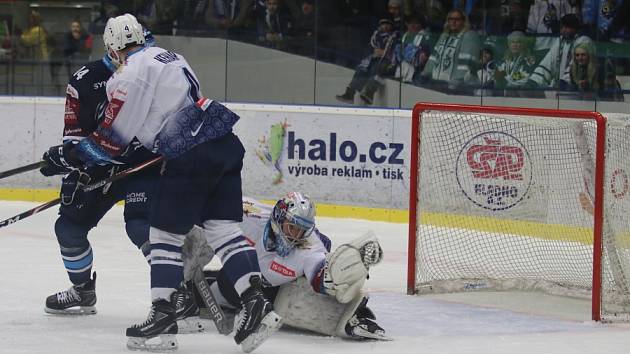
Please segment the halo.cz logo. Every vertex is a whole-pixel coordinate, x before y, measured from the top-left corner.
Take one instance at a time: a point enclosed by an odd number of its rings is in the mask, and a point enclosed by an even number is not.
[[[459,186],[468,199],[478,206],[494,211],[508,209],[519,203],[528,193],[532,180],[532,170],[531,159],[527,150],[523,144],[513,136],[502,132],[491,131],[478,134],[466,143],[460,152],[456,164],[456,175]]]

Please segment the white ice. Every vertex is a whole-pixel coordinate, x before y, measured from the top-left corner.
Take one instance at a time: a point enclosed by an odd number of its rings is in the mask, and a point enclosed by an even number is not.
[[[369,304],[376,314],[379,323],[394,338],[394,342],[357,342],[291,331],[280,331],[254,352],[263,354],[302,353],[308,354],[341,353],[351,354],[387,353],[630,353],[630,324],[601,324],[590,321],[588,302],[520,293],[455,295],[449,296],[406,296],[407,225],[344,219],[318,218],[318,227],[338,244],[372,230],[378,235],[385,253],[384,262],[373,269],[366,287],[371,296]],[[146,318],[149,307],[149,272],[142,256],[125,236],[121,208],[116,206],[92,232],[90,238],[95,256],[94,269],[97,273],[98,315],[81,317],[62,317],[44,314],[43,309],[45,297],[70,286],[59,255],[59,251],[53,230],[57,212],[54,208],[0,229],[0,353],[126,353],[125,328]],[[180,353],[241,353],[231,338],[213,332],[178,336]],[[37,204],[22,202],[1,202],[0,219],[8,218]]]

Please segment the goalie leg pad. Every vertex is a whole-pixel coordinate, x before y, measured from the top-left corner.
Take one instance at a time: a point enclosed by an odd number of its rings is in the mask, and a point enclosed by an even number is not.
[[[344,304],[339,302],[333,297],[314,292],[308,281],[305,277],[300,277],[296,281],[285,284],[281,286],[274,303],[274,309],[282,317],[285,324],[292,327],[331,336],[347,336],[344,331],[345,325],[360,303],[360,297],[358,301],[354,301]]]

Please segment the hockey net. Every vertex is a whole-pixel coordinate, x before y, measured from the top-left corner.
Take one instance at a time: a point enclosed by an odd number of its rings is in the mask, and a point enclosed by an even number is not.
[[[630,117],[580,111],[428,104],[417,104],[413,112],[410,199],[408,293],[463,292],[485,290],[533,290],[557,295],[592,299],[592,319],[597,320],[630,319],[630,196],[628,174],[630,170]]]

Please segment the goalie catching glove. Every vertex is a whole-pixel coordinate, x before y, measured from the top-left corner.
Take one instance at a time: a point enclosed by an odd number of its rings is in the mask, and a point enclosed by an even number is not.
[[[368,276],[369,268],[382,260],[383,252],[374,233],[370,231],[365,235],[347,244],[342,244],[333,252],[327,255],[325,266],[323,270],[323,288],[324,292],[335,297],[340,303],[347,303],[356,298],[364,284]]]

